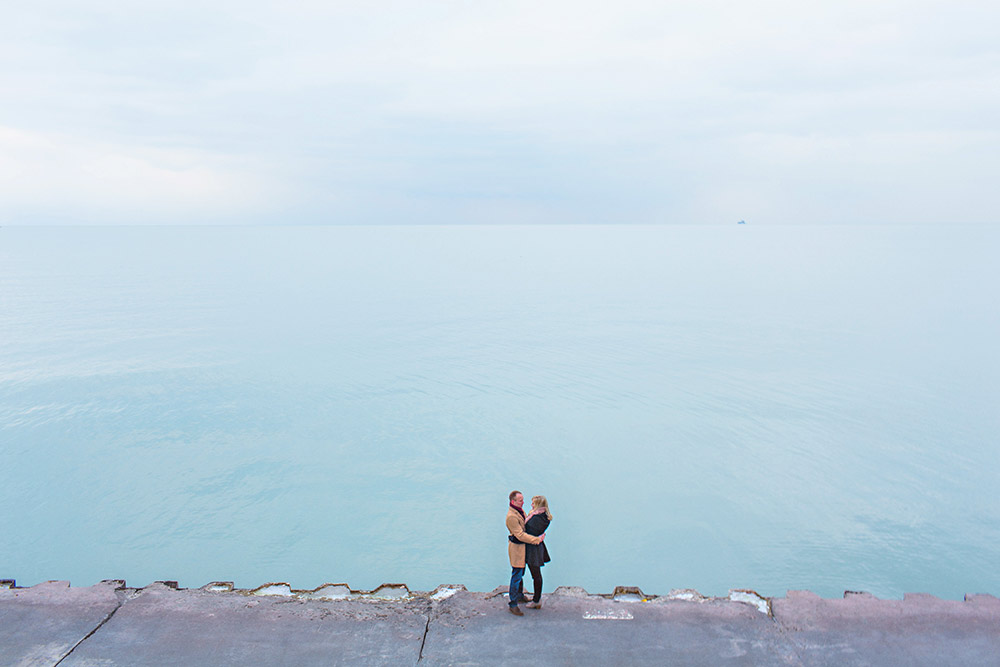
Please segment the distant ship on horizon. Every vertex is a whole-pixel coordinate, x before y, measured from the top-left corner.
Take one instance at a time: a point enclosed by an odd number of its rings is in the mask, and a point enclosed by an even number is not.
[[[737,224],[746,224],[745,220],[742,220],[742,219],[738,221]]]

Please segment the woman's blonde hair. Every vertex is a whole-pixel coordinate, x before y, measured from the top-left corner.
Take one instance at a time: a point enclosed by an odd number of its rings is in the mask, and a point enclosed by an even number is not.
[[[548,502],[544,495],[537,495],[532,498],[532,508],[544,508],[546,517],[550,522],[553,517],[549,509]]]

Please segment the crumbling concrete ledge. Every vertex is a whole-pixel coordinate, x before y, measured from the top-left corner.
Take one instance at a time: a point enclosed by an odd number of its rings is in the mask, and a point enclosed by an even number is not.
[[[846,593],[842,599],[823,599],[809,592],[790,591],[786,597],[768,599],[747,590],[732,591],[728,597],[706,597],[692,590],[676,590],[666,595],[649,595],[634,587],[618,587],[610,594],[591,594],[581,588],[561,587],[543,598],[543,610],[525,610],[524,618],[508,614],[502,586],[489,593],[470,592],[460,585],[446,585],[429,592],[411,591],[403,584],[386,584],[370,591],[355,590],[346,584],[327,584],[311,590],[294,590],[286,583],[270,583],[247,590],[235,589],[231,582],[213,582],[199,589],[179,589],[174,581],[134,589],[117,579],[75,589],[66,582],[49,582],[21,589],[12,581],[0,581],[0,666],[73,665],[390,665],[605,664],[758,665],[1000,665],[1000,600],[990,595],[968,595],[964,601],[948,601],[925,595],[906,595],[903,600],[881,600],[864,593]]]

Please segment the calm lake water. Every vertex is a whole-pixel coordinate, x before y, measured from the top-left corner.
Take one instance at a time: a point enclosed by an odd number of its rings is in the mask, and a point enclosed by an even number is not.
[[[137,586],[169,578],[189,587],[230,579],[242,588],[280,580],[300,589],[341,581],[360,589],[398,581],[423,591],[448,582],[489,591],[509,578],[504,521],[509,490],[547,494],[553,510],[545,588],[574,584],[601,593],[623,584],[662,594],[685,586],[713,595],[744,586],[770,596],[805,587],[829,598],[851,588],[893,598],[912,591],[959,599],[966,592],[1000,593],[1000,306],[1000,228],[988,226],[731,227],[682,226],[158,228],[1,228],[0,238],[0,576],[27,585],[54,578],[85,585],[116,577]]]

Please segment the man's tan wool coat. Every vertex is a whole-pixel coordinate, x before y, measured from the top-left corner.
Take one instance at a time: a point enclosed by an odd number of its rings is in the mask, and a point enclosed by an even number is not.
[[[533,536],[525,532],[525,519],[515,509],[509,508],[506,518],[506,525],[511,535],[523,543],[538,544],[542,541],[539,536]],[[525,567],[525,544],[515,544],[508,541],[508,550],[511,567],[520,568]]]

